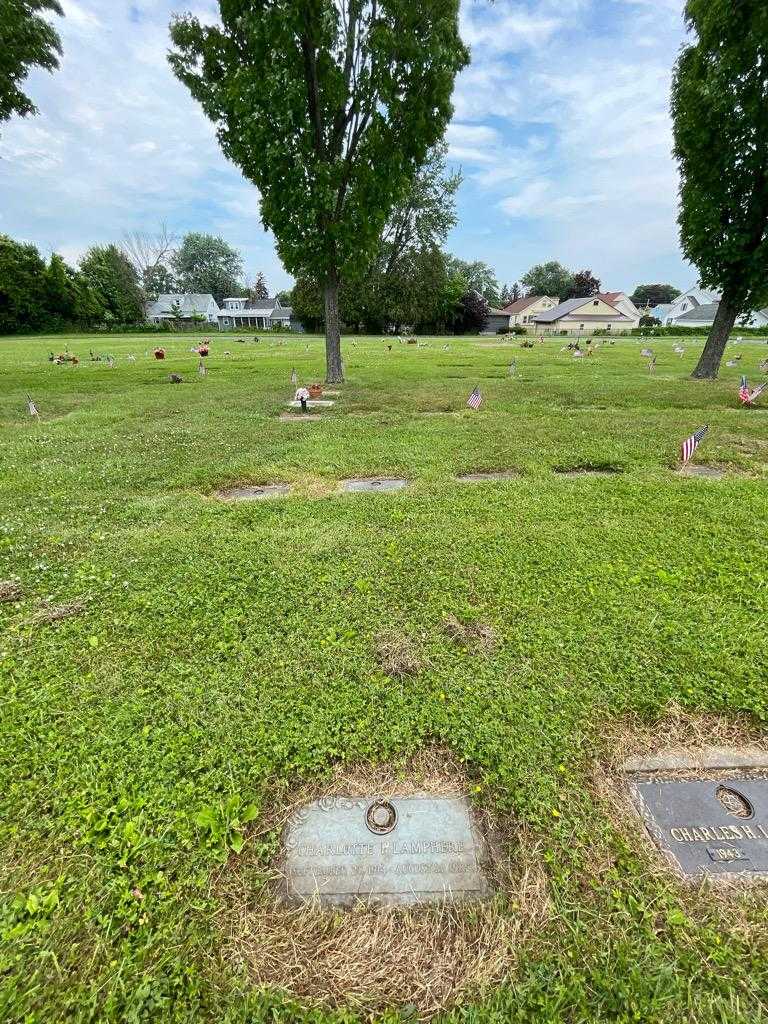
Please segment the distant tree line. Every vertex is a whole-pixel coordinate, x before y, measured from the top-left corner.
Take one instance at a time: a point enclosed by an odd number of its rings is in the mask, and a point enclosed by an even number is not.
[[[268,288],[262,273],[250,288],[243,280],[242,256],[223,239],[199,233],[189,233],[176,246],[176,240],[164,227],[156,234],[140,232],[127,236],[121,245],[91,246],[76,267],[70,266],[58,253],[45,260],[35,246],[0,235],[0,334],[35,333],[53,333],[71,330],[113,329],[140,325],[145,322],[147,306],[162,293],[211,293],[219,304],[227,296],[268,297]]]

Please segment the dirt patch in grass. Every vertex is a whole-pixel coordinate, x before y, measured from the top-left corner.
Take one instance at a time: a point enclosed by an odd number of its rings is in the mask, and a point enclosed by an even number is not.
[[[20,584],[14,581],[0,581],[0,603],[7,603],[19,601],[23,598],[23,590]]]
[[[377,663],[384,674],[399,681],[416,674],[422,669],[422,660],[415,643],[408,637],[402,634],[388,633],[381,633],[376,637],[375,646],[375,652]]]
[[[498,639],[495,632],[491,626],[483,622],[463,623],[453,615],[449,615],[443,622],[443,629],[447,636],[455,642],[470,649],[485,653],[491,653],[498,645]]]
[[[484,828],[495,834],[492,876],[498,894],[486,902],[403,908],[372,907],[364,903],[346,913],[312,904],[299,907],[284,905],[280,899],[280,872],[275,865],[264,884],[264,873],[248,856],[249,846],[225,868],[217,884],[224,959],[238,969],[244,969],[255,987],[281,990],[310,1005],[347,1008],[369,1016],[390,1006],[405,1008],[422,1020],[467,999],[478,998],[509,975],[523,945],[551,916],[546,879],[536,843],[524,828],[480,813]],[[282,827],[297,806],[323,797],[380,795],[385,798],[419,795],[464,796],[473,786],[463,767],[446,751],[432,748],[399,765],[358,765],[338,769],[328,782],[285,793],[271,802],[273,809],[256,834]]]
[[[66,603],[55,605],[44,601],[29,621],[29,625],[48,625],[80,615],[87,609],[87,599],[76,599]]]

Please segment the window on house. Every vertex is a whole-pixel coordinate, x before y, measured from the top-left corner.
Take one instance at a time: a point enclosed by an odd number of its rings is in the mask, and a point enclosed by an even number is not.
[[[599,300],[595,300],[593,303],[594,306],[599,306]]]
[[[580,325],[580,330],[584,330],[585,329],[585,325],[586,324],[582,323]]]

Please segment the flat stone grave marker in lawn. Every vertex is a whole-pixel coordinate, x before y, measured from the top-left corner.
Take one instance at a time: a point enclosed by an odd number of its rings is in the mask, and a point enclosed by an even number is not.
[[[476,483],[500,481],[518,478],[521,474],[516,470],[507,470],[503,471],[477,472],[457,475],[455,480],[466,483]]]
[[[651,837],[671,864],[686,878],[699,880],[704,877],[742,876],[768,879],[768,777],[748,776],[734,778],[685,780],[636,776],[630,779],[630,790],[633,801]]]
[[[324,418],[319,414],[281,413],[280,416],[280,421],[285,422],[298,422],[319,421]]]
[[[292,902],[305,902],[317,897],[325,904],[349,906],[360,900],[389,905],[407,905],[440,901],[481,900],[492,892],[486,873],[487,846],[473,820],[471,806],[465,798],[426,796],[380,798],[374,796],[362,798],[335,797],[321,799],[296,810],[287,824],[285,836],[285,898]]]
[[[391,492],[403,489],[408,486],[409,480],[402,478],[367,478],[363,479],[352,479],[342,481],[342,490],[346,492]]]
[[[555,467],[554,472],[558,475],[567,478],[574,478],[586,475],[599,476],[608,476],[621,474],[623,471],[618,467],[607,464],[599,465],[584,464],[580,466],[575,466],[569,467],[565,466]]]
[[[679,475],[709,479],[722,479],[725,475],[725,471],[720,467],[704,464],[690,464],[683,467],[679,470]]]
[[[310,399],[306,403],[309,408],[314,408],[331,407],[336,403],[332,400]],[[301,408],[301,402],[297,400],[294,400],[287,404],[292,408]]]
[[[284,496],[290,493],[291,486],[287,484],[274,484],[270,485],[247,485],[225,488],[215,493],[217,497],[233,501],[246,501],[261,500]]]

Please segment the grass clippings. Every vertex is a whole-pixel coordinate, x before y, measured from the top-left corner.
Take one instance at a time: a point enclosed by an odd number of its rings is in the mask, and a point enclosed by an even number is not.
[[[388,633],[381,633],[376,637],[375,648],[376,660],[382,672],[393,679],[402,680],[410,676],[416,675],[422,669],[422,660],[415,644],[410,638],[402,634]]]
[[[546,878],[536,846],[526,830],[510,826],[482,812],[475,822],[488,838],[493,857],[491,873],[497,892],[489,901],[393,908],[360,904],[347,912],[310,903],[297,907],[281,902],[281,855],[275,859],[268,883],[260,887],[254,885],[247,856],[232,861],[219,878],[218,893],[222,909],[217,921],[223,932],[224,958],[246,972],[256,989],[277,989],[310,1005],[339,1008],[372,1014],[388,1006],[410,1006],[424,1020],[462,1000],[479,997],[509,974],[524,942],[547,921],[550,912]],[[466,795],[472,785],[463,768],[446,752],[432,747],[400,767],[360,765],[338,769],[327,784],[283,795],[280,811],[273,811],[270,825],[283,825],[297,806],[332,795],[400,797],[417,794]]]
[[[443,630],[451,640],[469,649],[484,653],[491,653],[498,645],[498,639],[493,628],[485,622],[474,622],[468,623],[462,622],[451,613],[445,619],[443,623]]]
[[[87,606],[87,599],[75,599],[68,602],[57,605],[44,601],[29,621],[30,625],[50,625],[82,614]]]
[[[23,596],[23,590],[19,583],[9,580],[4,581],[0,581],[0,603],[6,603],[15,602],[21,600]]]

